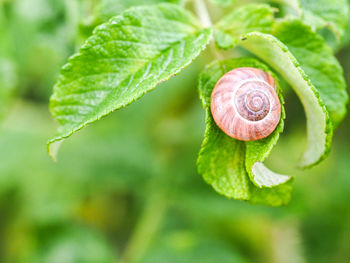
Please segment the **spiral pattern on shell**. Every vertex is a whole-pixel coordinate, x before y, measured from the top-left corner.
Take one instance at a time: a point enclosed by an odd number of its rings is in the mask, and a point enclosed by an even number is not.
[[[229,136],[239,140],[248,141],[258,140],[267,137],[274,131],[280,120],[281,112],[281,107],[279,99],[275,89],[275,81],[269,74],[259,69],[245,67],[247,68],[237,68],[225,74],[217,83],[211,95],[211,110],[214,120],[219,127]]]

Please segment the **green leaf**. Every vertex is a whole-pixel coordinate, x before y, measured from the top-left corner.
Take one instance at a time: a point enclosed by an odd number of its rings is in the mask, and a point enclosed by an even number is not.
[[[278,5],[282,10],[283,13],[284,10],[285,8],[288,14],[292,14],[297,16],[301,16],[302,11],[301,9],[301,5],[299,0],[268,0],[269,3],[273,3]]]
[[[267,33],[271,33],[274,20],[274,13],[276,10],[268,5],[262,4],[251,4],[235,9],[216,24],[214,32],[215,38],[216,43],[220,48],[227,49],[231,48],[237,44],[241,35],[251,32],[256,31]]]
[[[250,177],[253,183],[259,187],[272,187],[284,183],[290,179],[290,176],[275,173],[264,166],[263,162],[268,157],[279,138],[280,133],[282,133],[284,128],[285,110],[283,104],[284,100],[278,86],[279,98],[281,102],[282,106],[281,111],[281,120],[275,131],[268,137],[260,140],[255,141],[251,141],[245,142],[246,146],[245,161],[245,166]],[[265,67],[260,66],[260,68],[274,76],[274,80],[278,78]]]
[[[285,44],[300,64],[303,70],[310,78],[313,84],[317,89],[321,98],[324,102],[331,118],[332,122],[336,128],[346,115],[346,105],[348,101],[348,95],[346,91],[346,84],[343,75],[343,70],[336,58],[335,58],[331,49],[326,43],[324,39],[316,33],[312,31],[310,27],[305,25],[297,20],[288,20],[283,22],[277,23],[273,33],[279,40]]]
[[[350,11],[349,9],[349,14],[347,20],[347,25],[344,34],[343,38],[342,38],[340,43],[333,44],[332,47],[335,51],[337,51],[343,48],[349,44],[350,42]],[[350,8],[350,0],[347,0],[348,5]]]
[[[125,10],[132,7],[144,5],[148,5],[164,3],[179,4],[183,4],[181,3],[185,0],[100,0],[100,2],[97,9],[97,15],[100,19],[105,20],[110,18],[119,14]]]
[[[238,9],[218,23],[215,28],[215,36],[218,46],[222,48],[227,48],[232,47],[238,43],[239,38],[243,39],[241,32],[247,31],[252,33],[254,24],[257,28],[256,31],[260,33],[269,33],[273,34],[278,38],[271,42],[278,43],[277,50],[269,44],[270,38],[268,37],[264,38],[260,37],[248,50],[264,59],[273,66],[277,67],[279,71],[295,89],[301,90],[304,94],[299,93],[299,97],[309,97],[300,84],[312,87],[307,89],[316,94],[315,95],[312,103],[312,97],[301,99],[305,108],[308,120],[308,137],[314,139],[309,139],[309,145],[303,158],[300,164],[304,167],[310,166],[320,161],[325,157],[329,150],[332,131],[330,123],[323,105],[325,102],[328,113],[335,127],[337,127],[346,114],[346,105],[348,98],[346,91],[346,87],[341,66],[339,64],[324,40],[308,26],[297,20],[292,21],[288,20],[278,23],[274,23],[273,10],[267,6],[263,5],[250,5]],[[296,83],[292,76],[284,66],[284,60],[279,58],[279,53],[284,54],[283,56],[290,62],[287,63],[298,70],[295,71],[299,76],[299,84]],[[269,18],[270,23],[264,23],[257,19],[248,19],[253,17],[254,9],[257,13],[266,14],[262,17]],[[249,26],[244,26],[247,22],[241,23],[240,18],[247,19]],[[311,110],[310,105],[315,105],[319,104],[318,109]],[[243,47],[247,43],[251,43],[252,40],[240,42]],[[323,127],[316,123],[320,121],[324,122]],[[259,29],[258,26],[262,24],[267,25]],[[317,112],[314,118],[310,116]],[[242,24],[242,31],[239,26],[240,23]],[[226,28],[224,34],[222,28]],[[323,101],[318,100],[319,96]],[[265,46],[270,51],[265,50]]]
[[[58,121],[60,125],[58,135],[48,143],[48,150],[52,157],[55,158],[58,146],[61,141],[87,125],[96,121],[116,110],[129,104],[141,97],[147,92],[155,88],[157,84],[170,78],[192,62],[207,45],[211,38],[211,29],[202,29],[197,21],[192,15],[176,5],[166,4],[161,4],[156,6],[138,7],[127,10],[122,15],[115,17],[108,22],[98,27],[76,55],[72,56],[62,70],[50,102],[50,107],[52,114]]]
[[[334,33],[339,38],[343,36],[346,29],[349,15],[349,6],[347,0],[299,0],[301,9],[302,9],[304,21],[312,26],[316,30],[326,27],[330,28]]]
[[[198,167],[198,172],[203,175],[206,182],[212,185],[217,192],[231,198],[242,200],[250,200],[255,203],[262,203],[272,205],[279,205],[287,203],[290,198],[290,177],[276,174],[272,172],[261,163],[267,156],[270,152],[278,137],[283,128],[283,119],[280,123],[277,129],[267,138],[256,144],[236,140],[228,136],[222,131],[218,127],[213,120],[210,109],[210,98],[212,90],[220,77],[230,70],[239,67],[255,67],[270,72],[266,66],[254,59],[234,59],[236,60],[218,61],[214,62],[201,73],[199,79],[199,94],[206,113],[206,128],[204,140],[202,146],[197,163]],[[258,169],[253,168],[258,162]],[[264,186],[272,188],[259,188]],[[254,151],[259,152],[254,155]]]
[[[306,150],[300,162],[300,167],[308,167],[314,165],[322,160],[329,152],[332,135],[332,124],[330,120],[325,106],[323,102],[320,98],[319,93],[294,56],[283,43],[273,36],[257,32],[253,32],[243,36],[240,45],[270,64],[277,72],[279,72],[292,87],[303,104],[307,120],[307,126],[308,140]]]
[[[291,14],[296,16],[302,19],[306,23],[310,25],[314,31],[317,31],[324,28],[329,28],[338,39],[339,40],[345,33],[347,26],[347,22],[350,14],[349,11],[349,5],[348,0],[283,0],[270,0],[270,2],[279,3],[286,7],[291,9]]]

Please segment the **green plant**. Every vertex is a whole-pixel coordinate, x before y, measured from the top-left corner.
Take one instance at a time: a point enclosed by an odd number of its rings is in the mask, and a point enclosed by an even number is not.
[[[283,130],[285,113],[283,109],[280,123],[275,131],[267,138],[252,142],[241,142],[227,136],[214,124],[210,111],[210,94],[218,79],[229,70],[240,67],[255,67],[279,76],[286,81],[298,96],[304,108],[307,121],[307,146],[300,162],[300,167],[309,168],[321,162],[329,153],[334,129],[340,124],[346,113],[346,105],[348,98],[342,69],[333,54],[346,40],[346,28],[349,15],[348,4],[346,0],[330,1],[324,0],[316,2],[303,0],[299,1],[271,1],[274,7],[268,4],[239,4],[213,25],[204,0],[194,0],[193,5],[197,17],[182,7],[182,2],[173,4],[163,3],[131,8],[97,27],[78,52],[70,58],[62,70],[50,101],[51,112],[60,124],[57,136],[48,142],[48,152],[55,159],[61,142],[79,130],[116,110],[128,105],[155,88],[157,84],[177,74],[194,60],[208,45],[214,61],[207,66],[199,77],[199,93],[206,115],[206,125],[205,138],[198,159],[198,171],[215,190],[227,197],[271,205],[286,204],[290,199],[292,188],[292,180],[280,180],[281,175],[275,173],[264,166],[256,175],[251,168],[257,162],[262,163],[268,156]],[[105,13],[101,12],[95,16],[91,25],[103,20]],[[223,59],[222,50],[229,50],[233,58]],[[229,5],[232,1],[221,1],[215,0],[214,5]],[[249,54],[241,52],[237,58],[238,47],[243,47]],[[279,88],[280,101],[284,101]]]

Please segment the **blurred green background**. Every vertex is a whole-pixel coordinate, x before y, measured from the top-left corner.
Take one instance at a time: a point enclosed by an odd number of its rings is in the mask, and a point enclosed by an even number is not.
[[[313,170],[298,171],[294,166],[304,146],[305,122],[302,108],[294,94],[287,89],[285,93],[287,114],[286,129],[268,162],[268,166],[279,172],[293,174],[296,178],[292,201],[288,206],[277,208],[255,206],[219,196],[196,172],[196,160],[204,132],[204,114],[198,98],[196,85],[198,73],[212,58],[205,53],[183,72],[130,106],[120,110],[78,133],[62,146],[58,163],[51,161],[46,152],[46,142],[55,132],[57,125],[48,112],[48,100],[60,68],[81,44],[95,26],[128,7],[136,4],[161,2],[156,0],[140,1],[90,0],[0,0],[0,262],[90,263],[121,262],[125,263],[250,262],[350,262],[350,143],[349,139],[350,119],[346,119],[336,132],[331,156]],[[348,78],[350,70],[350,48],[344,48],[337,53]]]

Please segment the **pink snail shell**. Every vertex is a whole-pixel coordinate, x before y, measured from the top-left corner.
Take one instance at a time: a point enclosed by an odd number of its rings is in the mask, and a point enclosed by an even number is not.
[[[253,68],[245,67],[232,70],[220,78],[212,92],[211,97],[211,111],[215,122],[227,135],[238,140],[249,141],[259,140],[268,136],[274,131],[280,120],[281,112],[281,107],[279,99],[275,89],[275,81],[269,74],[259,69]]]

